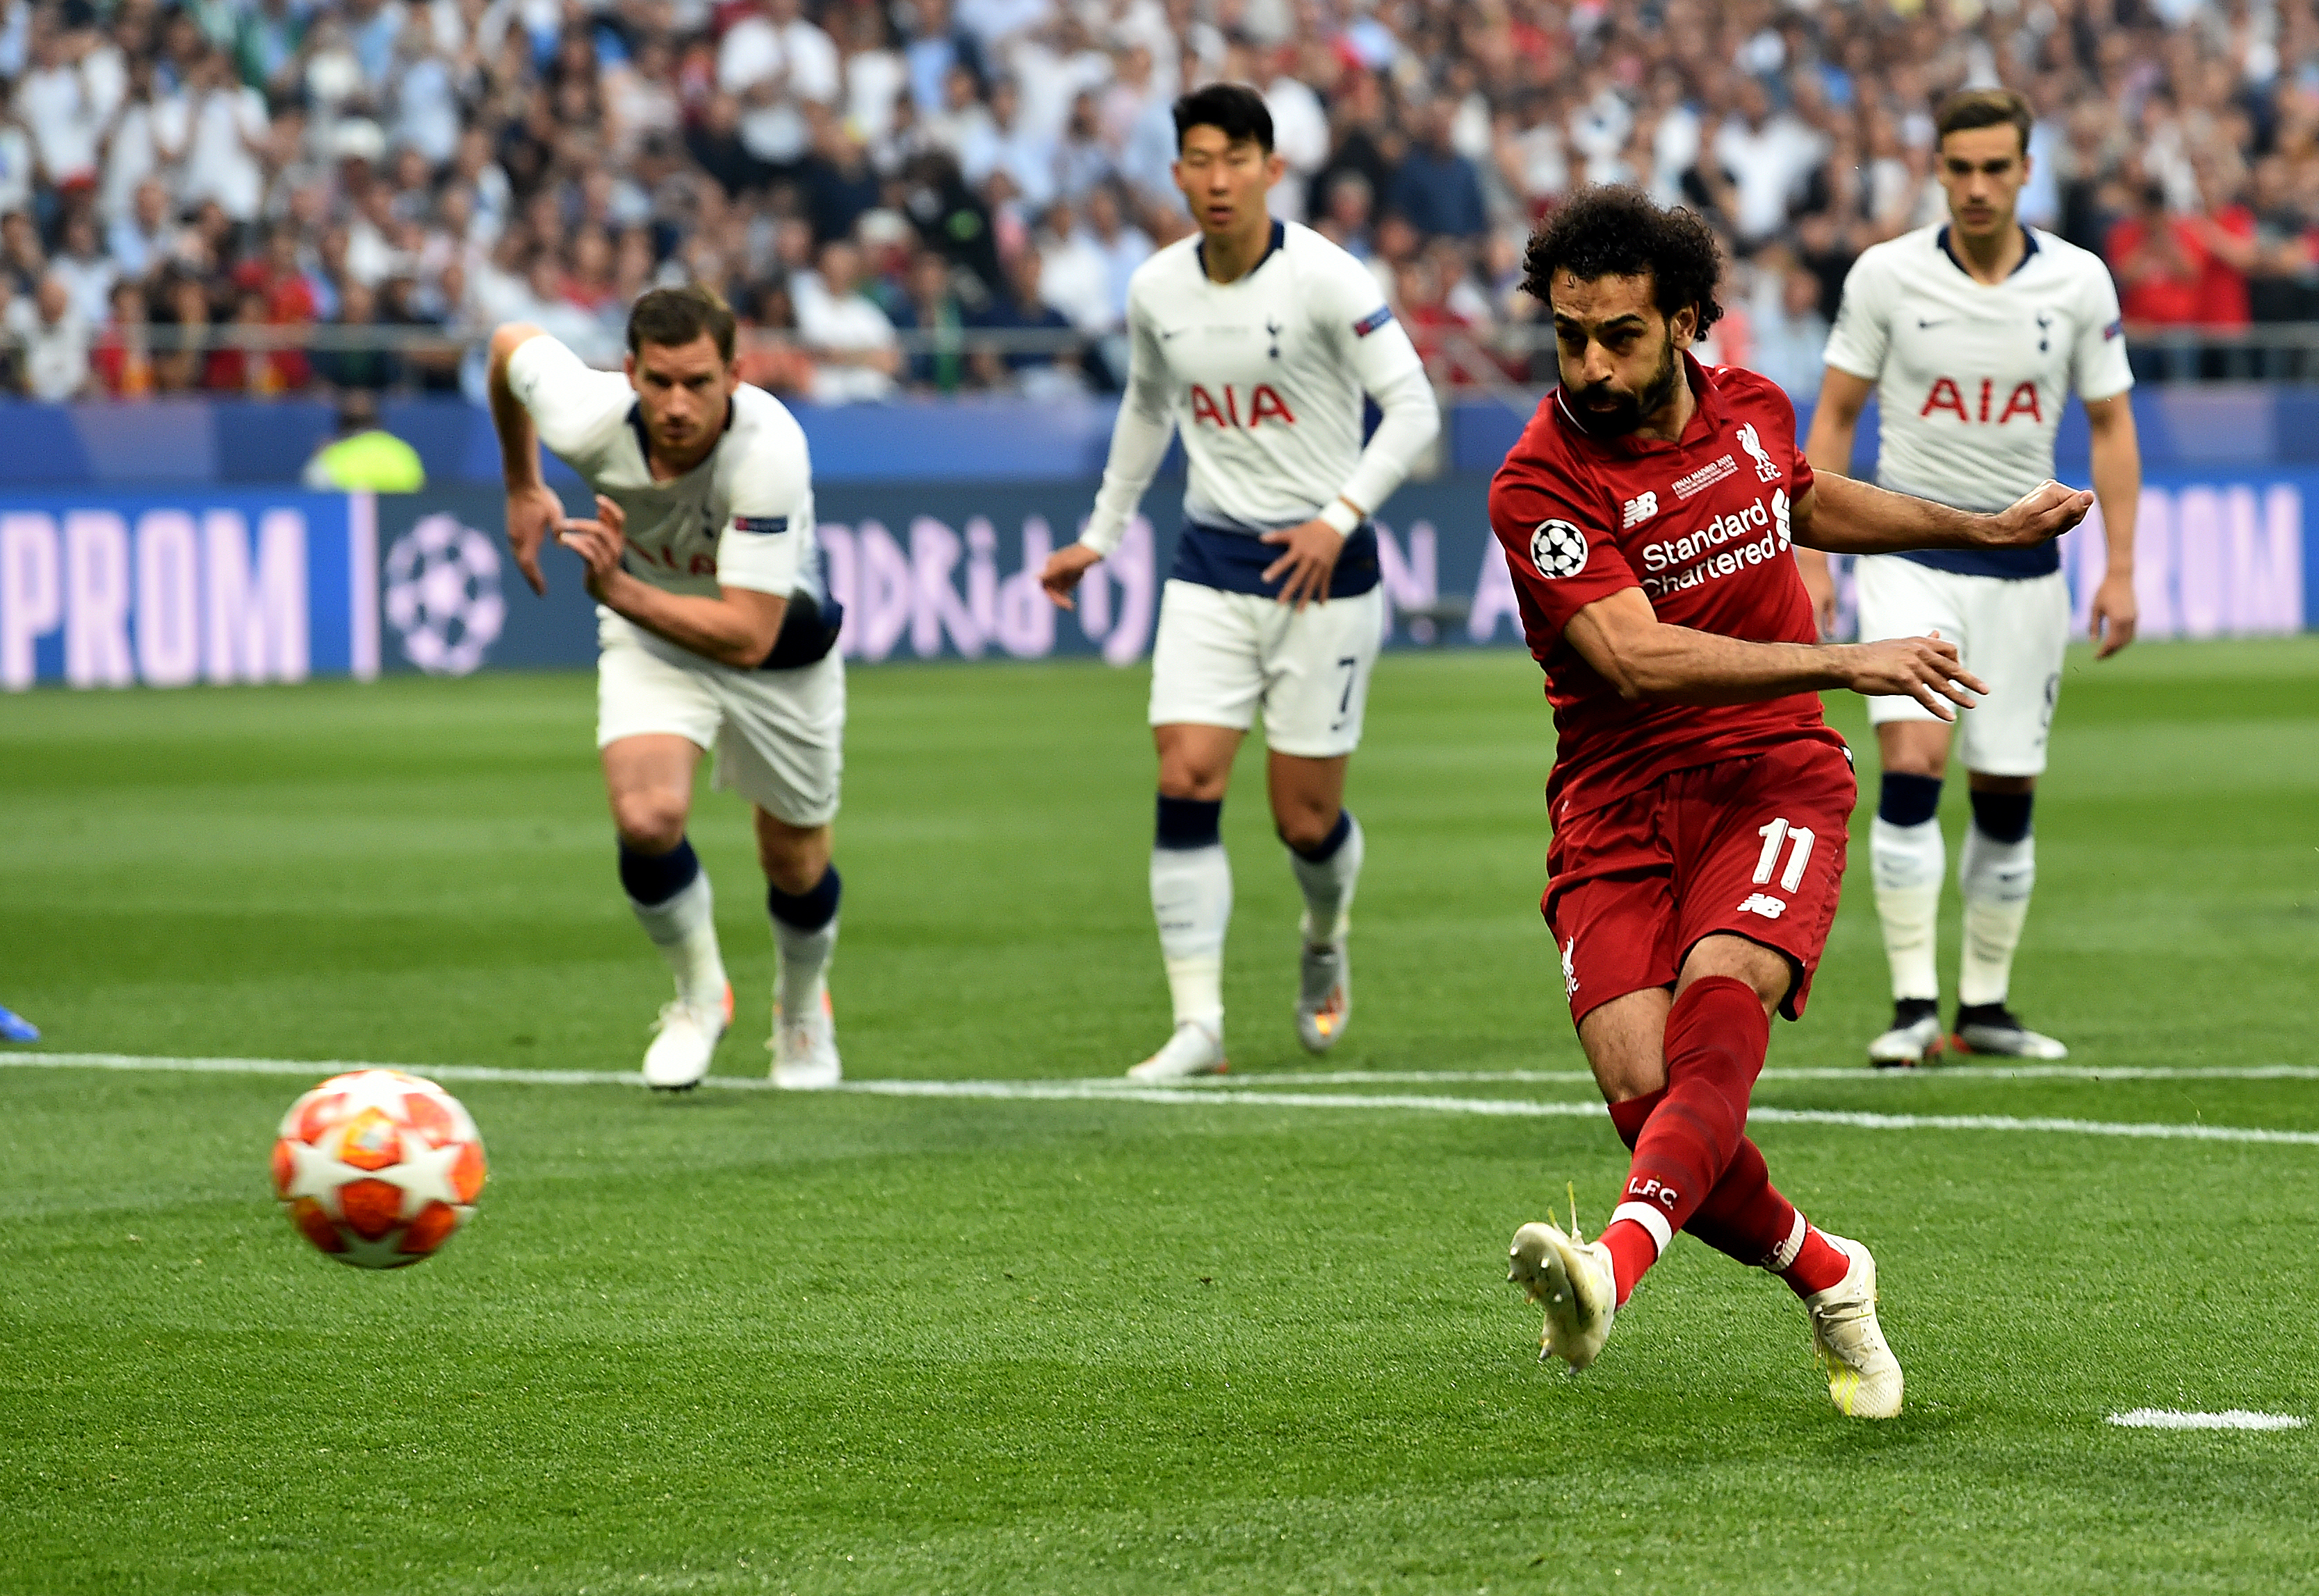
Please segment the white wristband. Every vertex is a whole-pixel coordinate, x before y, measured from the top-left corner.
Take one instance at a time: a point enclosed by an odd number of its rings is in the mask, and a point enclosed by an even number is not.
[[[1363,516],[1340,498],[1331,501],[1319,511],[1315,518],[1327,524],[1342,537],[1349,537],[1360,524]]]

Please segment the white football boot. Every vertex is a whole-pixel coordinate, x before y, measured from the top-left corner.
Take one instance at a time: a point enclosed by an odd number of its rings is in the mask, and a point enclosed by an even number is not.
[[[2069,1058],[2068,1046],[2057,1040],[2028,1029],[2002,1004],[1960,1007],[1953,1044],[1959,1052],[2043,1061],[2059,1061]]]
[[[1324,1053],[1340,1040],[1350,1016],[1349,944],[1342,934],[1331,942],[1315,942],[1311,937],[1309,914],[1300,923],[1300,987],[1296,1008],[1296,1024],[1300,1042],[1309,1053]]]
[[[734,998],[728,983],[718,1004],[703,1004],[680,998],[662,1006],[654,1028],[656,1033],[645,1056],[641,1071],[645,1084],[654,1090],[681,1091],[695,1087],[708,1071],[717,1044],[731,1023]]]
[[[1586,1368],[1598,1357],[1611,1330],[1617,1306],[1611,1256],[1601,1241],[1583,1242],[1549,1222],[1529,1222],[1517,1231],[1510,1250],[1510,1281],[1520,1286],[1531,1302],[1544,1308],[1540,1362],[1556,1356],[1566,1360],[1574,1374]]]
[[[1164,1082],[1225,1073],[1228,1068],[1220,1032],[1196,1022],[1187,1021],[1177,1026],[1168,1041],[1153,1055],[1127,1070],[1128,1078],[1142,1082]]]
[[[768,1045],[773,1055],[770,1078],[777,1087],[788,1090],[827,1090],[841,1084],[843,1065],[835,1041],[833,1005],[826,987],[817,1004],[796,1022],[789,1021],[777,1004],[773,1011],[773,1035]]]
[[[1827,1374],[1831,1399],[1841,1413],[1858,1419],[1885,1419],[1898,1416],[1903,1408],[1903,1372],[1884,1338],[1877,1316],[1877,1269],[1872,1256],[1863,1243],[1823,1232],[1829,1243],[1845,1253],[1850,1261],[1845,1276],[1837,1285],[1802,1299],[1811,1327],[1814,1351]]]
[[[1868,1059],[1878,1069],[1921,1067],[1943,1050],[1945,1038],[1938,1018],[1937,1005],[1928,1000],[1905,1000],[1896,1003],[1892,1027],[1868,1043]]]

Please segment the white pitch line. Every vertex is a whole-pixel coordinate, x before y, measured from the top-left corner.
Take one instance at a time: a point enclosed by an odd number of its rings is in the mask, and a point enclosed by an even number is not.
[[[1831,1068],[1766,1068],[1758,1078],[1764,1081],[1917,1081],[1952,1079],[1999,1081],[2215,1080],[2319,1080],[2319,1066],[2278,1065],[2236,1067],[2116,1067],[2058,1065],[1943,1065],[1915,1069],[1876,1069],[1866,1066]],[[1184,1086],[1226,1090],[1243,1081],[1300,1082],[1316,1085],[1405,1084],[1594,1084],[1587,1070],[1513,1070],[1484,1071],[1349,1070],[1343,1071],[1259,1071],[1194,1078]]]
[[[2143,1408],[2108,1415],[2107,1423],[2122,1428],[2179,1430],[2242,1430],[2271,1431],[2304,1429],[2307,1420],[2298,1416],[2235,1410],[2210,1412]]]
[[[1517,1118],[1594,1118],[1607,1112],[1598,1101],[1553,1102],[1394,1094],[1354,1094],[1127,1087],[1103,1079],[978,1081],[860,1079],[845,1082],[837,1090],[856,1095],[1004,1101],[1115,1101],[1169,1105],[1221,1105],[1403,1111]],[[2022,1132],[2125,1138],[2319,1147],[2319,1132],[2190,1123],[2089,1121],[2052,1117],[1873,1113],[1756,1106],[1750,1109],[1750,1123],[1839,1126],[1852,1129]],[[527,1070],[467,1066],[391,1065],[344,1060],[309,1061],[220,1058],[199,1059],[59,1052],[0,1055],[0,1066],[305,1077],[363,1069],[398,1069],[441,1081],[527,1085],[639,1087],[641,1078],[634,1072]],[[771,1090],[763,1078],[711,1076],[702,1084],[720,1089]]]

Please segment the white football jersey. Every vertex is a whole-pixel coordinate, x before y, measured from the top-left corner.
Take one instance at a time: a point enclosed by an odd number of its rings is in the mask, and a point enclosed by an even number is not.
[[[2025,229],[2029,248],[2019,266],[1999,284],[1985,284],[1970,276],[1950,252],[1946,224],[1917,230],[1867,249],[1850,269],[1825,364],[1876,383],[1880,415],[1879,484],[1975,512],[2002,509],[2053,474],[2053,441],[2070,391],[2090,401],[2115,397],[2132,386],[2114,282],[2100,257],[2040,230]]]
[[[1342,495],[1371,512],[1397,487],[1412,462],[1394,439],[1363,455],[1363,394],[1375,395],[1387,413],[1412,414],[1421,399],[1430,422],[1414,443],[1421,450],[1439,424],[1422,364],[1369,271],[1346,251],[1304,226],[1275,221],[1270,249],[1251,270],[1227,284],[1210,280],[1197,234],[1157,251],[1130,281],[1127,316],[1133,363],[1123,411],[1133,410],[1163,427],[1171,421],[1189,458],[1185,515],[1197,525],[1254,534],[1301,524]],[[1110,471],[1086,536],[1099,549],[1114,547],[1150,473]]]
[[[776,397],[745,384],[734,394],[728,425],[708,456],[682,477],[657,482],[651,475],[636,392],[623,373],[591,370],[561,342],[543,334],[519,344],[507,363],[509,387],[530,413],[542,443],[577,472],[592,490],[618,502],[626,516],[624,568],[641,581],[671,592],[714,598],[723,585],[826,602],[826,583],[817,544],[806,439],[796,419]]]

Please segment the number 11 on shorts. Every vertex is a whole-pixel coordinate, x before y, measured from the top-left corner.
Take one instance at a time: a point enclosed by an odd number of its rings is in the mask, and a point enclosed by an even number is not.
[[[1785,870],[1781,875],[1780,887],[1790,893],[1800,889],[1816,840],[1815,833],[1809,828],[1792,827],[1784,818],[1774,818],[1758,830],[1764,843],[1752,880],[1760,887],[1771,881],[1782,843],[1790,843],[1790,855]]]

